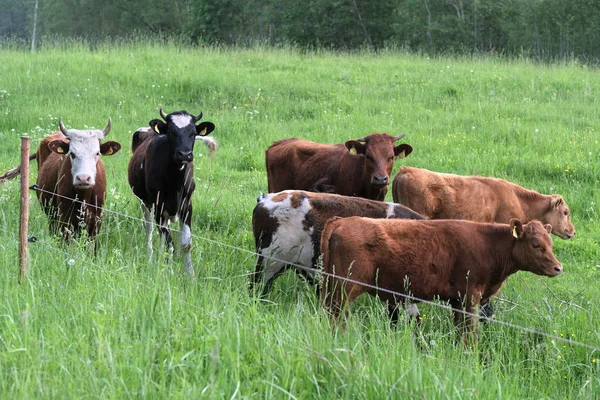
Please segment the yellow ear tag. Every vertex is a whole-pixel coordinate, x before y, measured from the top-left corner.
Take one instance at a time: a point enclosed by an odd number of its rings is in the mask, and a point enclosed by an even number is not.
[[[357,151],[355,147],[352,147],[349,151],[350,154],[355,155],[357,154]]]
[[[403,151],[396,156],[398,159],[402,159],[405,158],[405,151]]]
[[[113,153],[114,152],[112,147],[111,146],[107,152],[107,155],[112,155]]]
[[[197,133],[201,136],[205,136],[207,131],[207,128],[204,128],[201,132]]]
[[[56,148],[57,153],[63,154],[64,153],[64,149],[63,148],[59,146],[59,147]]]
[[[154,125],[154,129],[156,133],[160,133],[158,127],[158,125]]]
[[[516,233],[517,228],[515,225],[513,228],[513,235],[517,240],[518,238],[517,231]]]

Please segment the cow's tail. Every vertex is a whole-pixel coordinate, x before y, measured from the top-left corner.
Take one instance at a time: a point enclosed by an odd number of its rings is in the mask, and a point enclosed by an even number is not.
[[[213,156],[215,152],[216,152],[218,148],[218,144],[216,140],[213,138],[209,136],[196,136],[196,140],[199,140],[203,142],[209,149],[209,156]]]
[[[2,175],[0,177],[0,183],[3,183],[8,180],[12,179],[19,175],[21,172],[21,167],[20,165],[18,166],[13,168],[8,171]],[[37,152],[29,156],[29,161],[31,161],[37,158]]]
[[[339,283],[331,276],[335,274],[334,266],[331,265],[330,242],[332,234],[338,226],[335,221],[342,218],[336,216],[327,220],[321,236],[320,246],[323,269],[323,276],[321,288],[321,301],[325,304],[327,308],[331,308],[334,304],[332,296],[334,296],[334,289]]]

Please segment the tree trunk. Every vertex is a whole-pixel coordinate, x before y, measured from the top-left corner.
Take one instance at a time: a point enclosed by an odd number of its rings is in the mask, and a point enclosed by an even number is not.
[[[32,34],[31,47],[31,49],[32,54],[35,50],[36,33],[37,27],[37,22],[38,4],[38,0],[36,0],[34,8],[33,30]]]
[[[424,0],[424,5],[427,11],[427,27],[426,34],[428,42],[430,49],[432,46],[431,27],[431,12],[427,2],[427,0]]]

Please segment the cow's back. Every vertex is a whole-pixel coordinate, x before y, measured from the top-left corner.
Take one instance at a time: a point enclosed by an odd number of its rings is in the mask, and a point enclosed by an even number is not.
[[[514,184],[501,179],[473,176],[463,176],[433,172],[423,169],[408,167],[402,167],[394,179],[393,186],[393,196],[394,200],[432,219],[461,219],[479,222],[498,222],[507,223],[510,218],[523,218],[523,213],[518,199],[515,194]]]
[[[331,273],[335,269],[335,275],[347,276],[350,272],[352,279],[385,288],[402,292],[409,291],[416,297],[431,300],[436,294],[443,298],[455,298],[459,290],[464,290],[464,277],[468,277],[470,283],[478,284],[489,279],[489,269],[493,266],[491,249],[495,242],[486,235],[487,230],[492,231],[500,229],[506,230],[505,237],[510,235],[505,226],[474,223],[469,221],[447,221],[377,220],[353,217],[333,221],[336,225],[335,230],[330,228],[328,223],[324,229],[332,234],[328,238],[323,234],[322,243],[328,242],[329,255],[323,255],[329,264],[324,264],[325,271]],[[379,293],[384,299],[390,297],[385,293]],[[402,277],[406,277],[407,282],[398,281]]]
[[[303,190],[311,190],[316,182],[331,175],[331,169],[337,165],[335,160],[342,157],[344,150],[344,145],[335,145],[323,144],[295,138],[278,140],[267,149],[265,156],[269,192],[272,193],[290,189]]]

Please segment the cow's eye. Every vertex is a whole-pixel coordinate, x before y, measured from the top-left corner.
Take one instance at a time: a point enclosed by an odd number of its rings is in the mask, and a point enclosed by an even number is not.
[[[567,212],[566,210],[564,213],[565,216],[568,216],[569,214],[568,210]]]
[[[98,152],[97,151],[96,156],[100,156],[100,152]]]
[[[532,240],[532,244],[531,242],[533,248],[538,249],[540,246],[538,242],[534,240],[533,242]]]
[[[77,156],[73,153],[70,153],[70,157],[71,159],[75,159],[76,157]]]
[[[366,156],[367,160],[374,162],[375,161],[373,157],[371,155],[367,154]]]

